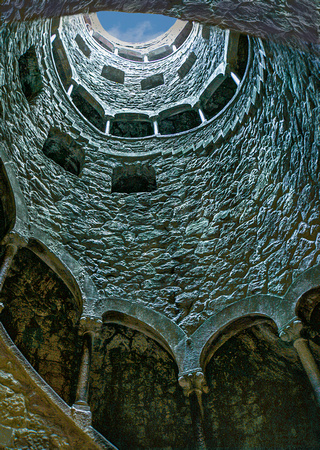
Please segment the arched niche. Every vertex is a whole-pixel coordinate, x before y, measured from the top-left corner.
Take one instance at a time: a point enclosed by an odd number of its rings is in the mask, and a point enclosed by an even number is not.
[[[53,253],[49,249],[44,243],[37,239],[31,238],[28,242],[27,248],[33,252],[38,257],[59,277],[66,286],[72,295],[73,299],[76,304],[76,306],[79,310],[81,314],[83,310],[83,303],[82,294],[80,290],[79,285],[71,272],[67,266]],[[69,256],[65,251],[65,257]]]
[[[192,430],[189,403],[185,397],[178,383],[178,368],[163,339],[159,336],[148,326],[128,316],[111,310],[103,316],[103,325],[94,340],[90,376],[89,402],[93,420],[93,427],[120,449],[162,448],[193,449]]]
[[[320,338],[319,334],[320,330],[320,286],[311,289],[307,291],[298,299],[296,307],[296,315],[300,318],[304,325],[304,328],[301,333],[303,337],[304,336],[309,339],[308,343],[312,353],[319,367],[320,367]]]
[[[79,320],[82,312],[80,304],[74,297],[68,287],[52,269],[30,249],[24,247],[17,250],[0,295],[0,301],[5,306],[0,315],[0,319],[14,343],[38,373],[58,394],[65,401],[71,405],[74,401],[76,384],[74,381],[78,375],[81,348],[79,348],[78,335]]]
[[[168,343],[160,333],[149,325],[134,317],[119,311],[113,310],[109,310],[103,314],[102,319],[103,324],[119,324],[138,331],[142,333],[155,341],[169,353],[175,361],[175,357]]]
[[[307,291],[298,299],[296,307],[296,313],[299,318],[306,324],[312,327],[316,331],[320,331],[320,285]]]
[[[0,242],[4,237],[13,227],[15,222],[16,210],[15,206],[14,195],[6,172],[4,164],[0,158]]]
[[[292,345],[284,343],[278,338],[275,323],[266,317],[256,315],[243,317],[227,325],[211,342],[215,348],[210,350],[210,343],[207,347],[204,357],[206,378],[210,392],[202,398],[205,414],[205,430],[208,448],[317,448],[320,433],[319,414],[310,384]]]
[[[201,367],[205,369],[205,368],[213,356],[216,351],[222,346],[230,339],[240,333],[244,330],[248,329],[254,326],[266,324],[271,328],[276,335],[277,333],[277,326],[273,320],[266,316],[261,314],[253,314],[249,315],[246,315],[231,321],[214,333],[211,337],[207,342],[202,351],[200,357],[200,363]]]

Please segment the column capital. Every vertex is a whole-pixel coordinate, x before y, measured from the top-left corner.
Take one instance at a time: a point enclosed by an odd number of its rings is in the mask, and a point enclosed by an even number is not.
[[[24,238],[17,233],[12,231],[5,236],[1,243],[2,245],[11,246],[15,248],[23,247],[27,246],[27,242]]]
[[[198,371],[191,372],[181,375],[178,380],[181,387],[182,387],[184,395],[188,398],[192,393],[196,393],[198,397],[198,395],[204,393],[208,393],[209,389],[204,375],[202,371],[198,370]]]
[[[296,318],[293,321],[286,325],[286,326],[280,333],[280,338],[285,342],[293,342],[301,338],[301,331],[302,331],[304,327],[300,319]]]
[[[92,334],[90,335],[94,336],[98,333],[100,329],[102,324],[102,320],[100,318],[93,316],[82,316],[80,319],[80,324],[79,333],[83,335],[87,333]]]

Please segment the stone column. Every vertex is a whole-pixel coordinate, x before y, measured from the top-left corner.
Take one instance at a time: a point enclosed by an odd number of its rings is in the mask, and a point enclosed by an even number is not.
[[[195,108],[198,112],[201,122],[202,123],[206,122],[206,118],[204,114],[201,106],[201,102],[197,102],[194,106],[194,110]]]
[[[95,334],[99,329],[102,323],[99,319],[91,317],[83,317],[80,322],[80,331],[83,337],[82,355],[77,387],[75,402],[72,407],[72,412],[73,418],[83,426],[87,427],[91,425],[92,420],[92,416],[88,400],[91,359]]]
[[[153,119],[153,125],[154,131],[154,135],[159,135],[158,121],[155,119]]]
[[[201,123],[207,122],[206,121],[206,119],[204,114],[201,108],[199,106],[198,111],[200,117]]]
[[[204,417],[202,401],[202,393],[208,393],[209,390],[205,380],[204,374],[200,371],[195,372],[182,375],[179,379],[179,383],[183,390],[184,395],[190,399],[191,416],[193,425],[195,440],[195,450],[206,450],[205,438],[203,428],[203,421]]]
[[[9,271],[12,261],[17,251],[18,247],[15,243],[10,243],[6,245],[4,256],[2,263],[0,267],[0,292],[1,292],[7,275]],[[1,305],[0,303],[0,309],[2,304]]]
[[[238,87],[239,83],[240,85],[240,80],[237,75],[233,72],[231,72],[231,76],[234,81]]]
[[[76,396],[76,400],[75,404],[82,407],[84,405],[85,409],[89,408],[88,403],[89,384],[90,366],[91,362],[92,340],[92,336],[90,332],[86,332],[83,337],[83,341],[82,356],[79,375]]]
[[[301,337],[301,332],[303,328],[303,325],[300,320],[295,320],[280,333],[280,337],[283,341],[288,342],[292,342],[294,347],[296,350],[302,364],[308,377],[313,389],[316,400],[320,408],[320,372],[315,360],[312,354],[308,345],[308,339]]]
[[[67,92],[68,96],[71,96],[74,86],[75,85],[71,84],[68,89]]]
[[[110,119],[108,119],[106,123],[105,134],[109,135],[110,133]]]

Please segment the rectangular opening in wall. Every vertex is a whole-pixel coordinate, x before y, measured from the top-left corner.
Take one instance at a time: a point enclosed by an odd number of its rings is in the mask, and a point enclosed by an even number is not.
[[[131,194],[129,193],[150,192],[155,191],[157,187],[156,182],[156,175],[155,171],[153,167],[146,164],[138,164],[140,165],[121,166],[115,167],[112,178],[112,192],[117,193],[124,193]]]
[[[32,102],[41,91],[43,88],[43,84],[38,62],[36,53],[35,46],[31,46],[19,59],[18,63],[19,67],[19,74],[22,90],[28,102]]]
[[[164,45],[148,53],[148,60],[151,61],[155,61],[163,58],[169,55],[173,52],[172,47],[168,45]]]
[[[102,107],[83,87],[79,85],[72,91],[71,96],[73,101],[75,105],[85,118],[97,128],[101,131],[105,131],[106,124],[106,120],[104,116],[104,111]]]
[[[75,40],[77,43],[79,48],[85,56],[89,58],[91,53],[89,46],[86,43],[82,37],[78,34],[77,35],[75,39]]]
[[[62,83],[65,89],[69,88],[71,82],[72,74],[69,62],[64,48],[61,39],[57,37],[52,44],[52,51],[56,67]]]
[[[109,65],[108,66],[104,65],[101,75],[105,78],[109,80],[117,83],[124,84],[125,74],[125,72],[120,69],[117,68]]]
[[[110,134],[115,136],[122,137],[127,137],[134,138],[145,137],[150,136],[154,134],[154,130],[151,121],[135,120],[112,120],[110,130]]]
[[[164,135],[168,135],[182,132],[196,127],[201,124],[201,120],[199,115],[197,111],[191,110],[186,111],[171,115],[170,117],[165,117],[158,122],[160,134]]]
[[[187,59],[186,60],[181,66],[178,70],[178,74],[180,79],[184,78],[191,69],[195,62],[197,58],[197,57],[194,52],[191,52]]]
[[[84,165],[85,153],[82,147],[73,139],[67,134],[62,132],[56,128],[51,128],[42,150],[45,155],[59,165],[65,170],[75,175],[79,176]]]
[[[164,78],[163,73],[157,73],[159,74],[155,74],[142,80],[141,81],[141,89],[144,90],[148,90],[164,84]]]

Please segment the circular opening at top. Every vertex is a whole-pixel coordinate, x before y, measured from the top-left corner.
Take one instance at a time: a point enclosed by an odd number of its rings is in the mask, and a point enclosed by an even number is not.
[[[129,43],[145,43],[157,38],[167,32],[175,23],[177,19],[165,16],[152,14],[129,13],[106,11],[97,12],[97,15],[101,25],[105,31],[118,40]]]

